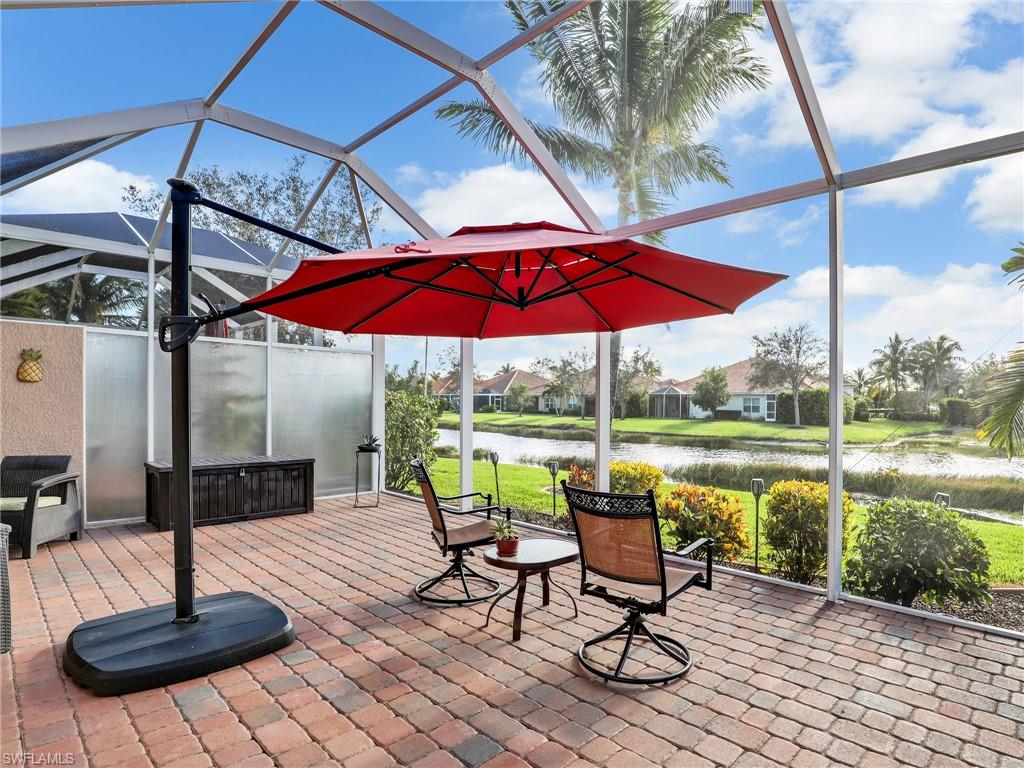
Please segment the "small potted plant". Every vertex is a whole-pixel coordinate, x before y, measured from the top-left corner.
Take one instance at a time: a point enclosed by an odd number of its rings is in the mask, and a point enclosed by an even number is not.
[[[371,434],[363,434],[363,442],[358,447],[359,452],[365,452],[376,453],[380,451],[380,443],[379,438]]]
[[[495,539],[499,557],[514,557],[517,553],[519,542],[519,537],[515,529],[510,521],[504,518],[500,518],[491,521],[490,525],[492,533]]]

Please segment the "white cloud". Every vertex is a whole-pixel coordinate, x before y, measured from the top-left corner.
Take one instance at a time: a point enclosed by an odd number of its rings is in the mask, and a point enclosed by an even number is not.
[[[745,212],[729,217],[725,225],[726,231],[736,234],[748,234],[760,232],[769,232],[774,235],[780,245],[788,247],[799,245],[805,241],[811,229],[822,220],[823,210],[820,204],[813,203],[806,206],[802,214],[794,219],[788,219],[771,210],[764,209]]]
[[[971,221],[984,229],[992,231],[1005,231],[1019,233],[1024,229],[1024,158],[1019,153],[1010,157],[992,161],[986,164],[989,170],[975,180],[966,202],[969,211],[968,216]]]
[[[480,168],[459,173],[447,183],[425,189],[413,201],[414,206],[426,220],[445,236],[464,225],[476,225],[524,221],[546,220],[569,226],[580,226],[579,222],[548,180],[538,172],[520,169],[505,164]],[[577,182],[577,186],[599,216],[611,217],[616,209],[614,192],[586,186]]]
[[[1019,3],[916,2],[802,3],[793,6],[794,23],[830,133],[838,142],[881,146],[892,160],[1021,130],[1024,108],[1018,96],[1024,91],[1024,60],[1015,57],[990,70],[964,63],[965,56],[985,44],[984,29],[989,23],[1020,24],[1024,16]],[[807,130],[773,38],[767,33],[749,44],[772,70],[768,89],[732,96],[721,114],[736,118],[763,108],[765,119],[756,134],[737,134],[732,140],[741,153],[810,146]],[[985,166],[973,165],[865,187],[850,196],[853,203],[892,204],[914,208],[936,200],[960,173],[976,173]],[[988,230],[1008,230],[1023,177],[1011,179],[1007,170],[994,179],[991,170],[974,178],[968,202],[972,222]],[[713,126],[704,129],[701,135],[715,135]]]
[[[399,166],[396,170],[396,178],[399,183],[418,184],[429,182],[429,177],[420,164],[416,162],[411,162]]]
[[[0,198],[4,213],[58,212],[63,213],[113,211],[126,210],[125,206],[121,199],[122,189],[131,183],[146,191],[157,188],[154,180],[148,175],[138,175],[98,160],[88,159],[71,166]]]

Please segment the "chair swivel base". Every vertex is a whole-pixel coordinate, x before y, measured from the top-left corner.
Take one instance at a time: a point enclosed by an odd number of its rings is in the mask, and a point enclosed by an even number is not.
[[[501,591],[502,586],[499,581],[488,576],[481,574],[465,563],[462,551],[455,554],[448,569],[441,574],[422,581],[414,587],[414,594],[420,600],[426,603],[441,605],[468,605],[492,599]],[[466,597],[445,598],[430,594],[435,587],[447,581],[458,581]],[[491,585],[492,589],[484,594],[474,594],[470,588],[469,581],[476,581]]]
[[[197,621],[189,623],[173,623],[176,605],[168,603],[87,621],[76,627],[68,637],[63,658],[63,670],[79,685],[90,689],[98,696],[118,695],[168,685],[206,675],[247,662],[288,645],[295,639],[291,620],[279,607],[262,598],[246,592],[230,592],[196,598]]]
[[[624,622],[612,630],[598,635],[582,643],[577,654],[579,662],[586,670],[606,680],[617,683],[643,685],[660,684],[671,682],[684,676],[692,666],[692,657],[688,648],[681,642],[663,634],[655,633],[648,629],[644,621],[644,615],[638,611],[631,609],[626,613]],[[677,670],[659,675],[626,675],[622,674],[635,640],[649,640],[662,654],[681,666]],[[588,658],[587,652],[588,648],[618,637],[626,637],[614,671],[598,666]]]

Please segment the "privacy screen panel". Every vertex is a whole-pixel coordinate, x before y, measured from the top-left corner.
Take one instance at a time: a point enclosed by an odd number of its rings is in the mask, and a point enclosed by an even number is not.
[[[355,450],[364,433],[370,432],[371,402],[371,355],[277,346],[272,351],[272,388],[273,443],[275,452],[315,457],[315,492],[319,496],[351,492],[355,489]],[[369,488],[369,470],[376,471],[377,456],[365,456],[360,459],[360,489]]]

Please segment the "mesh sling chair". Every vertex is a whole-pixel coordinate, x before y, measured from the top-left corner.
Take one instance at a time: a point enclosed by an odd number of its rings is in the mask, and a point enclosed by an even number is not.
[[[417,584],[414,589],[415,595],[424,602],[448,605],[467,605],[493,598],[501,590],[501,582],[479,573],[465,563],[465,556],[472,548],[493,543],[494,539],[489,523],[493,511],[499,511],[508,521],[511,509],[503,509],[491,503],[492,496],[476,493],[444,497],[437,496],[423,463],[417,458],[410,462],[414,477],[419,486],[432,523],[432,536],[443,556],[452,555],[451,565],[442,573]],[[487,519],[450,529],[445,520],[446,515],[473,514],[486,511]],[[448,598],[429,593],[445,581],[459,581],[466,597]],[[486,499],[486,506],[465,512],[442,503],[476,496]],[[480,581],[493,587],[487,594],[475,595],[470,589],[469,580]]]
[[[67,455],[41,455],[37,456],[6,456],[0,463],[0,522],[11,525],[10,543],[20,545],[22,558],[32,558],[36,553],[38,545],[66,536],[73,540],[81,539],[85,528],[78,485],[79,473],[69,472],[71,457]]]
[[[563,479],[562,487],[579,543],[582,576],[580,594],[594,596],[625,610],[624,621],[615,628],[584,641],[578,651],[579,661],[585,669],[611,682],[638,684],[666,683],[682,677],[692,665],[691,653],[683,643],[669,636],[653,632],[644,624],[647,614],[667,615],[668,601],[695,584],[709,590],[712,586],[713,539],[702,538],[677,551],[679,556],[689,556],[703,547],[707,560],[706,570],[686,570],[665,565],[654,493],[650,490],[645,494],[612,494],[571,487]],[[647,640],[678,669],[674,671],[651,675],[622,673],[637,640]],[[587,655],[590,648],[625,637],[613,670],[599,665]]]

